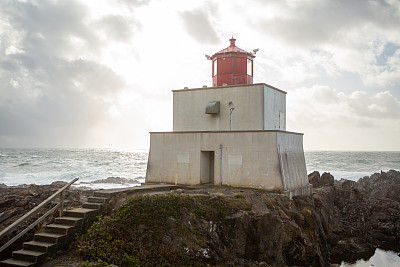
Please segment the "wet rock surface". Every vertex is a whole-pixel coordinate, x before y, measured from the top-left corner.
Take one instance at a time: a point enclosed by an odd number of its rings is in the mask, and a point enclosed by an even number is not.
[[[369,257],[373,255],[375,248],[389,249],[398,251],[400,244],[400,173],[396,171],[392,170],[386,173],[385,172],[373,174],[369,177],[365,177],[356,182],[347,180],[335,181],[334,185],[314,188],[313,196],[315,201],[316,210],[320,215],[326,226],[327,240],[329,245],[332,262],[337,263],[343,260],[354,261],[359,258]]]

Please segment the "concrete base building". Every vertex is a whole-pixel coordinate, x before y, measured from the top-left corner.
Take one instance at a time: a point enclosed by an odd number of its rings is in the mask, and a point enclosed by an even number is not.
[[[223,50],[224,57],[217,53],[208,59],[213,60],[213,75],[217,76],[219,72],[223,72],[224,82],[223,86],[210,87],[191,89],[173,90],[173,132],[150,132],[150,147],[146,178],[146,183],[165,183],[190,185],[207,184],[224,185],[275,190],[286,192],[289,196],[298,195],[307,195],[311,193],[311,187],[308,182],[303,147],[303,134],[286,131],[286,92],[266,84],[252,84],[252,64],[251,60],[251,78],[243,79],[251,82],[247,84],[235,84],[235,77],[249,75],[233,73],[231,77],[231,85],[224,84],[229,81],[227,73],[220,69],[228,56],[234,57],[237,53],[241,53],[241,57],[248,66],[248,60],[256,57],[252,54],[246,58],[246,52],[236,47],[231,38],[231,46]],[[241,68],[248,72],[249,68]]]

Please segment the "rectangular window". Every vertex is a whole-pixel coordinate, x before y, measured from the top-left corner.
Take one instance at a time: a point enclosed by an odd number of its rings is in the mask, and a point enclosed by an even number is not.
[[[213,61],[213,76],[216,76],[217,74],[217,59]]]
[[[252,76],[253,76],[253,61],[251,59],[247,59],[247,75]]]

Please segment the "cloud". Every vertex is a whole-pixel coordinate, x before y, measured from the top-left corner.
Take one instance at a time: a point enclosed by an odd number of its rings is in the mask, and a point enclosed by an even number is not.
[[[360,91],[354,91],[347,99],[348,105],[355,114],[361,117],[373,119],[391,119],[400,120],[400,101],[393,97],[389,91],[380,92],[372,96],[368,95],[366,92]]]
[[[306,149],[336,149],[347,150],[351,149],[362,150],[395,150],[400,148],[400,143],[393,143],[396,135],[400,133],[400,100],[393,96],[389,91],[385,91],[374,94],[370,94],[364,91],[356,91],[349,94],[345,94],[327,86],[316,85],[316,86],[299,88],[289,93],[287,97],[288,101],[287,111],[288,125],[288,129],[304,132],[306,140],[313,140],[306,143]]]
[[[263,2],[265,9],[271,8],[275,11],[274,15],[264,18],[260,17],[255,26],[261,32],[266,33],[272,37],[274,42],[279,42],[282,47],[275,51],[276,56],[270,55],[279,62],[291,57],[295,54],[303,59],[312,56],[313,63],[319,63],[326,73],[333,76],[338,75],[346,71],[358,74],[365,85],[370,86],[392,86],[400,81],[400,33],[398,29],[400,22],[400,5],[398,1],[387,0],[375,1],[319,1],[314,1],[280,1],[279,3]],[[286,54],[280,50],[286,50]]]
[[[82,53],[83,48],[87,52],[98,51],[99,47],[98,39],[90,28],[89,29],[85,22],[89,14],[87,7],[75,1],[61,1],[57,2],[45,0],[38,2],[30,2],[7,1],[2,1],[1,8],[2,17],[13,27],[13,30],[18,31],[22,38],[21,49],[24,53],[34,55],[37,57],[45,56],[49,54],[57,54],[66,57],[74,52],[78,52]]]
[[[135,7],[139,7],[144,5],[148,5],[151,1],[152,0],[119,0],[119,2],[124,4],[128,6]]]
[[[0,37],[0,78],[2,82],[0,86],[0,146],[60,146],[56,144],[75,146],[82,146],[90,137],[90,129],[106,121],[108,112],[117,98],[119,92],[125,89],[126,84],[123,78],[97,60],[104,45],[96,34],[96,29],[86,6],[74,1],[43,1],[36,2],[2,1],[0,10],[1,22],[6,26]],[[107,16],[99,20],[108,35],[120,40],[130,38],[129,26],[120,16]]]
[[[103,17],[102,17],[98,24],[102,29],[106,37],[107,38],[111,38],[117,41],[124,42],[124,41],[128,41],[132,36],[133,32],[132,25],[128,22],[126,18],[120,15],[108,15]]]
[[[185,11],[180,13],[180,17],[182,18],[185,28],[189,35],[193,37],[196,40],[201,43],[205,43],[216,44],[219,42],[217,34],[210,21],[209,17],[207,13],[201,9],[197,9],[190,11]]]
[[[398,3],[395,1],[350,1],[341,0],[337,1],[281,1],[277,8],[277,4],[274,4],[279,13],[273,18],[261,23],[262,27],[267,29],[277,38],[283,38],[297,46],[302,45],[308,48],[318,47],[324,43],[341,43],[346,40],[338,38],[355,29],[359,30],[362,26],[370,27],[397,31],[397,26],[400,22]],[[267,6],[271,4],[267,2]]]

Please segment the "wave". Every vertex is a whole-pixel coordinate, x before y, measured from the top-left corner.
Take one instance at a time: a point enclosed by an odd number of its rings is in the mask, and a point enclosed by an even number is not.
[[[20,164],[19,164],[14,167],[19,167],[31,165],[27,162],[25,162]]]
[[[82,182],[80,183],[91,184],[111,184],[128,185],[138,185],[142,183],[137,179],[133,179],[120,177],[107,177],[109,178],[97,180],[89,182]]]

